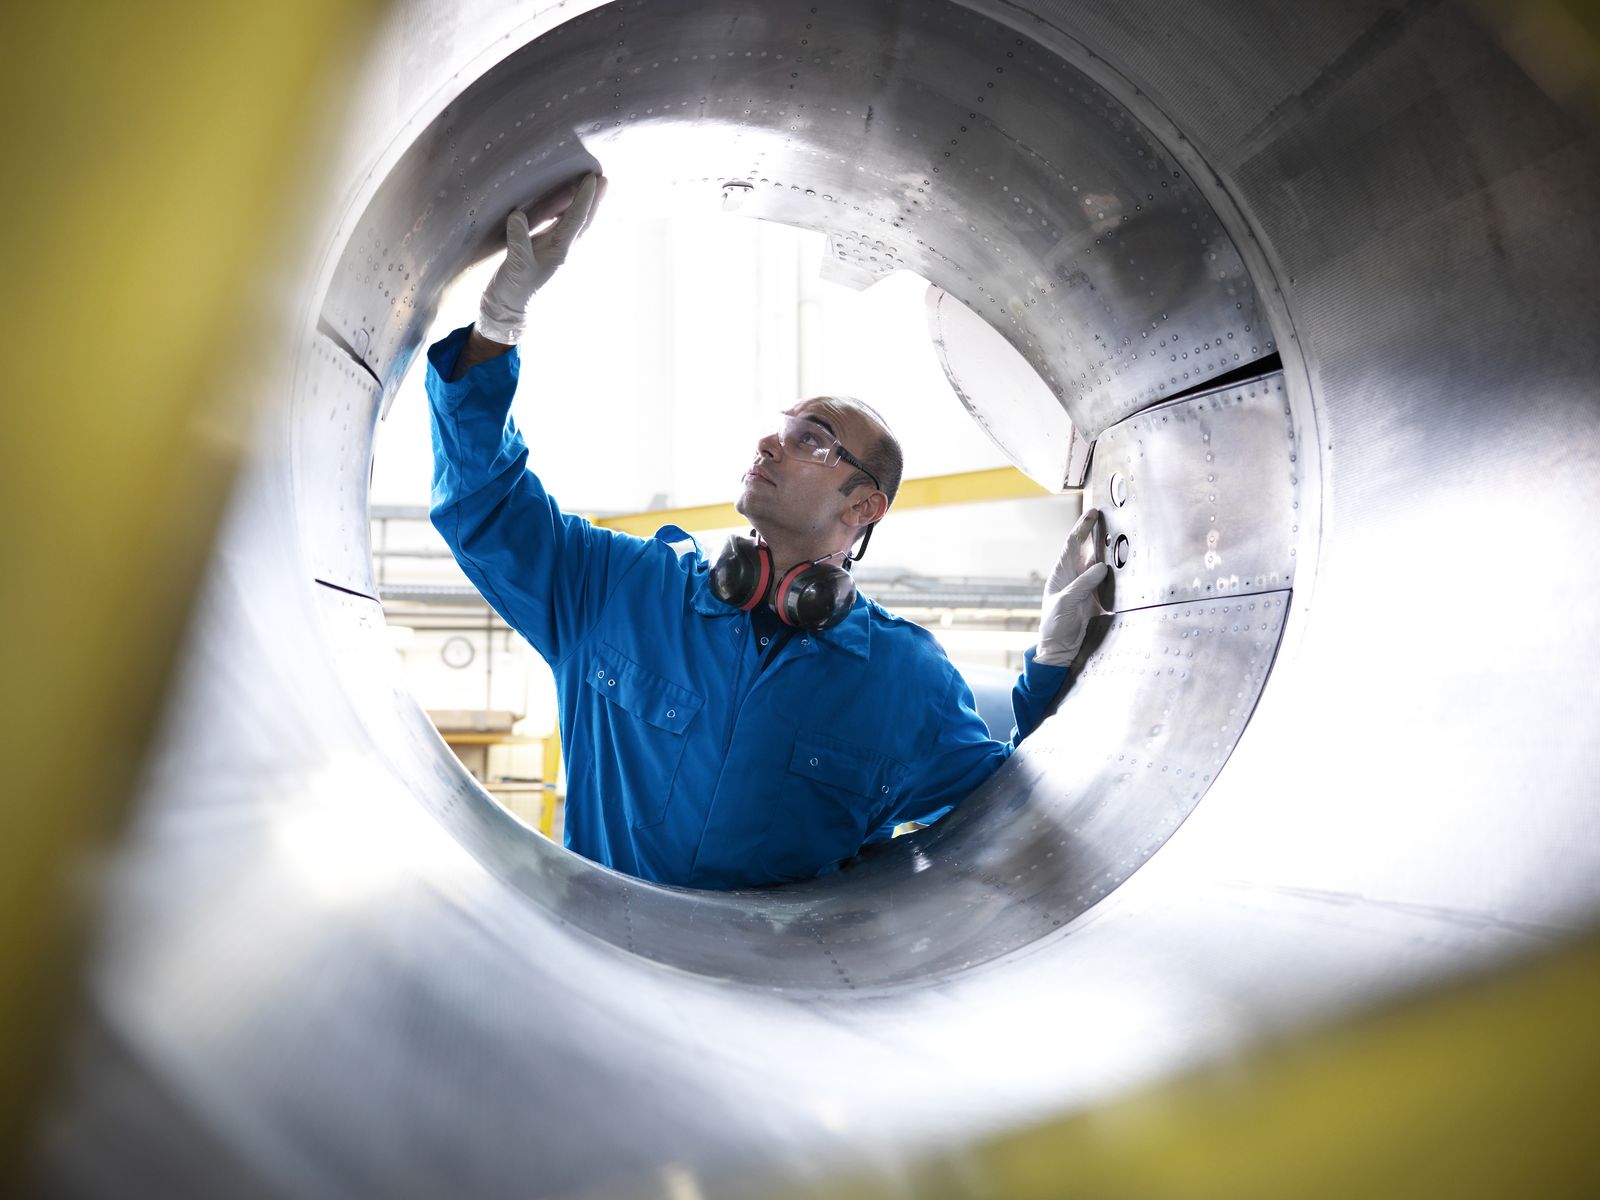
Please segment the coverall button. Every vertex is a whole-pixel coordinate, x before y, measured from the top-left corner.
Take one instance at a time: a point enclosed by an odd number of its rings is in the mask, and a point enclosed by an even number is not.
[[[765,646],[769,645],[769,638],[765,636],[760,638],[760,645]]]
[[[883,785],[880,789],[882,793],[886,794],[890,791],[887,785]]]
[[[607,681],[608,688],[615,685],[615,680],[614,678]]]
[[[818,765],[818,759],[815,757],[811,757],[808,764],[814,767]]]
[[[675,718],[677,714],[675,709],[669,709],[665,715],[670,719]]]
[[[597,672],[597,678],[605,678],[605,673],[603,669],[602,669]]]

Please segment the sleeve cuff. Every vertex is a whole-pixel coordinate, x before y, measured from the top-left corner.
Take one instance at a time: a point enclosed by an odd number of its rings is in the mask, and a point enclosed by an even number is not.
[[[429,347],[427,354],[430,370],[434,375],[432,391],[443,400],[456,400],[471,390],[488,385],[493,388],[497,381],[515,388],[520,366],[519,350],[515,345],[507,352],[478,364],[458,379],[451,379],[474,325],[469,324],[453,331]]]
[[[1028,648],[1024,653],[1025,663],[1023,675],[1030,691],[1048,691],[1052,694],[1062,686],[1070,672],[1070,666],[1039,663],[1036,659],[1038,649],[1036,645]]]

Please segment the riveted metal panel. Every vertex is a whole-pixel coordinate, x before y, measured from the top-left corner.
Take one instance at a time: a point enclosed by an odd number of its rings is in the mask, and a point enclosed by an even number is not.
[[[1113,568],[1100,596],[1107,608],[1120,609],[1286,589],[1294,582],[1301,507],[1301,450],[1280,374],[1155,407],[1108,429],[1095,444],[1085,499],[1103,513],[1106,558]]]
[[[387,383],[412,359],[441,289],[474,259],[498,250],[505,212],[597,160],[612,180],[604,219],[623,220],[648,190],[652,216],[680,204],[706,213],[722,207],[724,184],[741,184],[738,212],[828,233],[837,269],[864,281],[909,268],[960,299],[1018,349],[1086,437],[1160,398],[1224,373],[1273,348],[1240,256],[1190,176],[1144,126],[1101,86],[1031,39],[948,0],[927,0],[910,21],[904,4],[839,0],[794,7],[660,0],[647,6],[615,5],[576,17],[509,56],[443,111],[393,169],[348,242],[326,300],[324,317]],[[1021,457],[1032,453],[1026,435],[1006,434],[1005,448]]]
[[[370,527],[367,517],[369,471],[380,396],[379,387],[369,372],[329,339],[318,336],[307,344],[301,363],[301,375],[294,399],[293,480],[297,525],[307,568],[311,578],[373,597],[377,595],[370,550]]]

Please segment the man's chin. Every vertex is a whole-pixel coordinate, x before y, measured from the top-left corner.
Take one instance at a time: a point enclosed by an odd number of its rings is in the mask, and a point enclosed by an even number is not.
[[[764,528],[767,523],[765,519],[766,506],[762,504],[759,493],[752,497],[751,492],[753,488],[765,486],[758,483],[749,486],[734,506],[736,510],[748,525],[760,536],[765,537]]]
[[[754,520],[762,509],[762,497],[759,489],[769,486],[756,479],[744,483],[734,505],[735,510],[747,521]]]

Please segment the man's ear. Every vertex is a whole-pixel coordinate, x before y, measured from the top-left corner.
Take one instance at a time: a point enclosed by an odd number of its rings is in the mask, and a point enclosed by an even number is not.
[[[855,525],[863,528],[881,519],[888,506],[887,497],[882,491],[873,490],[866,496],[852,504],[850,510],[856,518]]]

